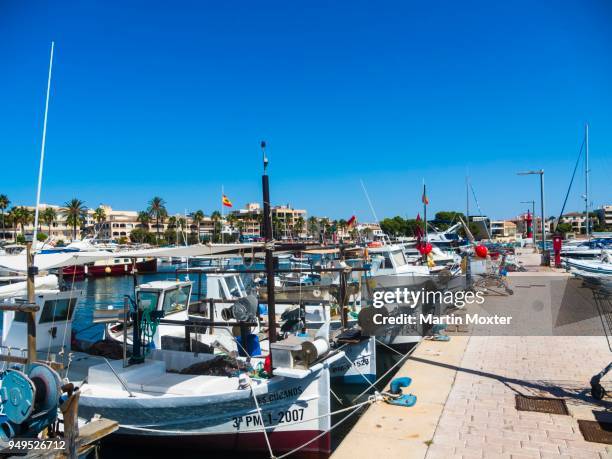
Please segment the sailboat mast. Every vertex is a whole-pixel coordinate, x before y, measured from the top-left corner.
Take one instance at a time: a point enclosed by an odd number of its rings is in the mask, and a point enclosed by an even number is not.
[[[425,241],[427,244],[428,240],[428,230],[427,209],[427,202],[426,187],[424,179],[423,181],[423,195],[422,200],[424,208],[424,212],[425,232]]]
[[[590,237],[590,229],[589,206],[589,139],[588,122],[585,125],[585,214],[586,236],[588,240]]]
[[[469,210],[469,175],[466,175],[466,218],[469,223],[470,208]]]
[[[46,139],[48,112],[52,74],[52,69],[54,49],[54,43],[52,40],[51,44],[50,59],[49,63],[48,80],[44,116],[40,159],[38,180],[36,202],[33,236],[32,242],[35,248],[36,247],[37,233],[39,218],[39,210],[42,181],[44,160]]]

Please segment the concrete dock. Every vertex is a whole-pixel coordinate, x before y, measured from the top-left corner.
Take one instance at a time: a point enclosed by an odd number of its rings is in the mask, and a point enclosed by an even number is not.
[[[578,420],[612,421],[608,416],[612,403],[604,400],[599,402],[590,397],[589,379],[608,364],[612,358],[606,339],[599,331],[600,336],[477,336],[473,333],[454,334],[449,342],[422,341],[411,357],[402,366],[395,376],[410,376],[414,383],[403,391],[416,394],[418,401],[414,407],[407,408],[378,403],[370,406],[334,453],[331,459],[392,458],[577,458],[612,458],[612,446],[585,441],[578,427]],[[509,282],[515,286],[515,295],[493,300],[513,311],[524,311],[528,314],[560,295],[566,304],[577,304],[590,293],[576,287],[575,281],[565,274],[551,269],[543,269],[538,272],[510,274]],[[516,394],[523,395],[560,398],[566,401],[569,416],[516,410],[515,399]],[[558,283],[545,289],[543,281],[548,276],[565,276],[568,287],[559,293]],[[590,330],[600,318],[596,314],[585,319],[581,317],[573,321]],[[537,258],[525,254],[524,264],[536,270]],[[560,324],[560,314],[553,314],[553,322]],[[568,325],[562,323],[558,330],[567,330]]]

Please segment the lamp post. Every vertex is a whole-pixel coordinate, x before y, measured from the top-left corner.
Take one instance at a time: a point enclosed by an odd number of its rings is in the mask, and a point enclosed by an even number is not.
[[[522,204],[531,204],[532,206],[532,216],[535,220],[535,200],[532,200],[528,201],[521,201]],[[536,230],[535,232],[533,225],[532,228],[533,243],[536,250],[537,252],[536,235]]]
[[[517,175],[540,175],[540,187],[541,209],[541,230],[542,234],[543,254],[543,262],[546,261],[546,240],[545,217],[544,190],[544,169],[539,169],[541,170],[532,171],[518,172]]]

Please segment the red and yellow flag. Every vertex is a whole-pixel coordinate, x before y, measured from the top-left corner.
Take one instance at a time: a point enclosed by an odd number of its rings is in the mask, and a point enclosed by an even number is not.
[[[226,207],[233,207],[232,203],[226,195],[222,195],[222,205]]]

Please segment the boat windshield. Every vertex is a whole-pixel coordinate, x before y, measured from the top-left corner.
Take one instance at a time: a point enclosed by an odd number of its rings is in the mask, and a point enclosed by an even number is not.
[[[156,310],[159,299],[160,292],[156,291],[139,291],[138,294],[138,303],[140,308],[145,309],[152,310]]]
[[[163,304],[163,311],[167,314],[173,313],[186,310],[188,306],[189,301],[190,289],[190,285],[185,285],[172,290],[170,290],[165,292]]]
[[[41,312],[39,323],[46,323],[66,321],[71,320],[75,307],[77,299],[75,298],[67,298],[63,299],[46,300]],[[25,323],[27,322],[27,313],[20,311],[15,311],[14,321]]]
[[[228,288],[232,297],[236,297],[237,298],[241,296],[242,291],[239,284],[237,276],[230,276],[226,278],[227,282]]]
[[[406,260],[404,252],[401,250],[397,250],[390,253],[397,267],[407,264],[407,260]]]

